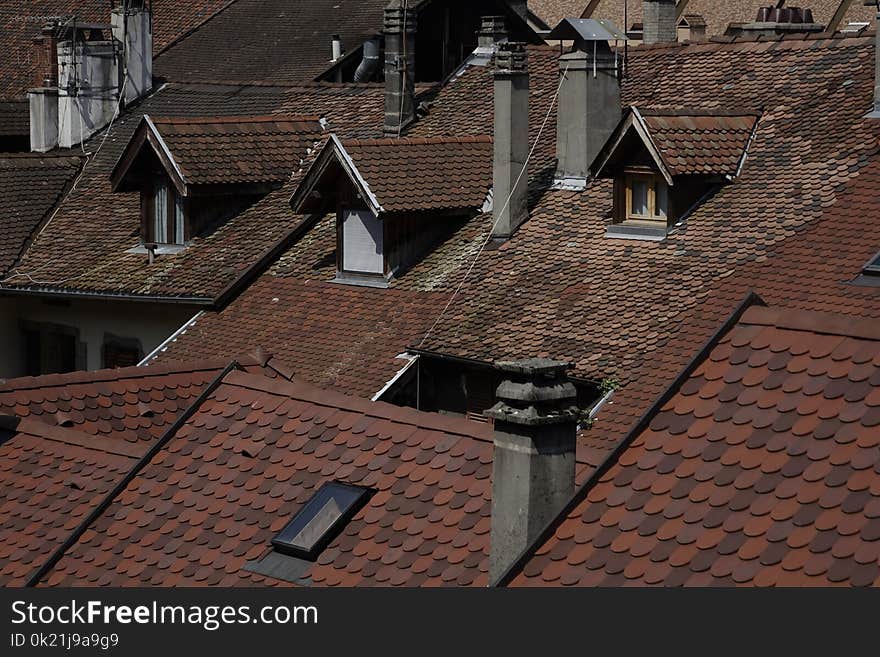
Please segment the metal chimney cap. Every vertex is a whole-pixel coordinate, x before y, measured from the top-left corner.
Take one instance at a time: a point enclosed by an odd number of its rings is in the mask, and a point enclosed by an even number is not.
[[[551,31],[547,38],[553,40],[612,41],[628,41],[627,36],[612,21],[604,19],[585,19],[565,18]]]

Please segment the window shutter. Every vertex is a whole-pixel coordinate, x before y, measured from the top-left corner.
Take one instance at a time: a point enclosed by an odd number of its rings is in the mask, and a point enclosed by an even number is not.
[[[174,243],[181,245],[185,243],[184,203],[183,198],[175,193],[175,209],[174,226],[175,232],[174,239]]]
[[[382,222],[369,211],[358,211],[348,210],[345,214],[343,225],[343,270],[347,271],[380,274],[384,273]]]
[[[167,219],[168,205],[168,188],[166,183],[161,182],[156,185],[154,197],[153,210],[154,215],[153,234],[154,241],[160,244],[168,243],[168,223]]]

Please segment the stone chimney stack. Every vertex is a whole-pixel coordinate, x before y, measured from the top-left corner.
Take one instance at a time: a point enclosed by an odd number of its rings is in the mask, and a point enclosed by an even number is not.
[[[643,0],[643,40],[645,44],[666,43],[672,43],[677,42],[676,0]]]
[[[559,64],[562,81],[559,97],[557,115],[557,163],[556,184],[566,188],[583,189],[590,174],[590,166],[622,118],[620,81],[618,75],[618,59],[606,40],[588,41],[576,39],[572,51],[560,57]]]
[[[491,47],[498,43],[507,41],[508,35],[504,16],[483,16],[481,19],[481,28],[477,34],[478,38],[478,47],[485,48]]]
[[[576,444],[577,422],[576,391],[565,375],[569,365],[544,359],[531,359],[522,361],[497,363],[496,367],[506,374],[506,378],[496,391],[500,402],[484,413],[494,420],[494,444],[489,576],[491,581],[496,581],[537,537],[539,533],[571,499],[575,491]]]
[[[872,112],[867,115],[867,118],[880,119],[880,10],[879,8],[875,20],[875,29],[876,33],[875,40],[875,67],[874,90],[873,108]]]
[[[403,0],[394,0],[385,8],[384,19],[385,53],[385,110],[384,131],[387,136],[398,136],[414,119],[414,99],[416,12],[408,6],[405,10]]]
[[[127,10],[122,6],[112,9],[111,20],[113,37],[121,45],[123,57],[124,70],[126,74],[125,85],[124,103],[129,104],[143,97],[152,90],[152,64],[153,60],[152,39],[152,21],[151,10],[141,2],[130,2]]]
[[[528,177],[527,162],[529,150],[529,82],[527,52],[524,43],[501,43],[498,47],[495,58],[494,81],[495,114],[494,119],[493,217],[493,237],[505,239],[510,237],[528,217],[527,197],[528,187]]]

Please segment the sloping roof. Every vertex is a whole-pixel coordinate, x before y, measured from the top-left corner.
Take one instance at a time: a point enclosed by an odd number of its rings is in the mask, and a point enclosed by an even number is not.
[[[86,435],[74,430],[50,426],[37,420],[12,420],[3,418],[3,428],[8,438],[0,443],[0,488],[2,492],[0,534],[0,586],[22,586],[132,467],[140,453],[136,446],[117,440]]]
[[[175,118],[242,116],[274,114],[293,115],[317,114],[328,119],[330,126],[344,136],[375,136],[382,127],[382,88],[378,86],[309,85],[297,87],[202,85],[169,84],[116,120],[102,149],[92,157],[75,192],[66,196],[50,226],[28,249],[14,275],[5,277],[4,287],[72,294],[100,294],[193,299],[204,304],[213,301],[247,272],[249,268],[292,236],[303,220],[291,213],[287,202],[293,189],[286,186],[217,226],[212,226],[191,241],[187,249],[175,255],[160,256],[150,267],[143,255],[125,253],[138,243],[137,233],[140,223],[139,193],[113,194],[109,175],[145,114]],[[84,146],[92,153],[103,140],[102,132]]]
[[[346,53],[355,50],[367,39],[381,32],[386,0],[302,0],[292,3],[287,0],[238,0],[201,29],[169,49],[156,59],[155,74],[173,81],[227,82],[244,83],[259,81],[286,84],[309,82],[332,66],[330,34],[339,34]]]
[[[0,137],[15,136],[29,136],[29,124],[30,120],[29,111],[29,103],[25,100],[7,100],[0,98]]]
[[[80,169],[80,159],[76,157],[30,156],[9,155],[0,157],[0,272],[7,272],[22,253],[35,230],[51,213],[74,180]]]
[[[323,388],[332,388],[365,397],[372,397],[406,365],[408,361],[398,358],[410,342],[418,340],[427,330],[449,297],[440,293],[399,290],[383,290],[335,284],[324,280],[266,274],[220,313],[207,313],[198,318],[155,360],[160,364],[195,358],[220,357],[229,353],[245,353],[259,345],[293,367],[297,378]],[[329,220],[314,230],[335,233],[334,223]]]
[[[488,554],[492,441],[488,426],[339,395],[301,384],[275,381],[233,371],[153,461],[144,468],[43,581],[49,585],[222,585],[285,584],[245,570],[246,563],[270,552],[270,540],[324,482],[337,480],[374,489],[376,493],[301,577],[317,586],[459,584],[485,585]]]
[[[721,340],[617,460],[570,513],[522,571],[514,584],[613,585],[632,583],[644,585],[880,586],[880,489],[876,486],[880,472],[880,331],[876,322],[802,311],[752,307]]]
[[[111,174],[115,189],[124,188],[129,191],[124,179],[140,150],[148,143],[162,162],[170,165],[169,175],[183,195],[189,195],[192,186],[261,183],[278,183],[287,181],[319,139],[323,130],[317,117],[275,115],[264,116],[169,118],[145,116]]]
[[[66,20],[74,16],[81,22],[110,23],[110,3],[105,0],[4,0],[0,13],[0,52],[5,53],[0,63],[0,96],[17,97],[23,96],[29,88],[35,86],[37,58],[32,39],[39,35],[41,27],[51,18]],[[193,0],[183,3],[178,0],[153,0],[153,51],[157,54],[168,44],[198,26],[220,9],[231,2],[228,0]]]
[[[12,379],[0,383],[0,413],[40,421],[48,425],[71,428],[84,434],[101,437],[113,437],[126,442],[149,445],[157,439],[198,396],[202,391],[228,364],[227,360],[178,363],[166,366],[121,368],[90,372],[79,372]],[[249,358],[242,365],[257,366]]]
[[[492,165],[493,153],[492,138],[487,136],[381,139],[340,141],[335,136],[324,146],[324,152],[316,160],[292,199],[293,210],[300,212],[308,205],[310,192],[321,183],[328,170],[327,158],[334,158],[369,201],[374,213],[410,212],[478,209],[485,204],[492,182]]]
[[[685,13],[701,15],[706,21],[709,36],[723,35],[730,23],[745,23],[754,21],[761,7],[773,4],[767,0],[730,0],[722,3],[717,0],[689,0]],[[611,19],[622,29],[629,30],[634,23],[642,23],[642,1],[624,0],[599,0],[590,16],[585,17]],[[591,3],[590,0],[529,0],[529,8],[553,27],[565,17],[579,17]],[[809,0],[798,5],[812,9],[815,22],[827,25],[842,0]],[[864,6],[862,0],[853,0],[842,22],[841,27],[852,21],[873,21],[875,13],[871,7]],[[629,25],[624,24],[624,6]]]

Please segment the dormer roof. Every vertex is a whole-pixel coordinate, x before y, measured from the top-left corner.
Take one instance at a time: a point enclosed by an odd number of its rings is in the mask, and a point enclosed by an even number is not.
[[[113,192],[139,189],[139,163],[145,152],[152,151],[181,195],[190,196],[199,187],[270,184],[286,182],[308,151],[321,137],[323,130],[319,117],[283,115],[194,118],[162,118],[145,115],[112,171],[111,180]]]
[[[296,213],[327,211],[328,186],[333,184],[342,170],[354,186],[373,214],[404,212],[475,210],[484,206],[492,184],[493,145],[491,137],[485,136],[352,140],[343,141],[332,134],[290,201]]]
[[[716,176],[734,178],[740,170],[756,128],[759,117],[758,112],[683,109],[679,110],[642,109],[632,106],[593,163],[594,175],[599,178],[610,176],[631,157],[634,140],[640,141],[656,167],[671,186],[675,176],[688,175]]]

